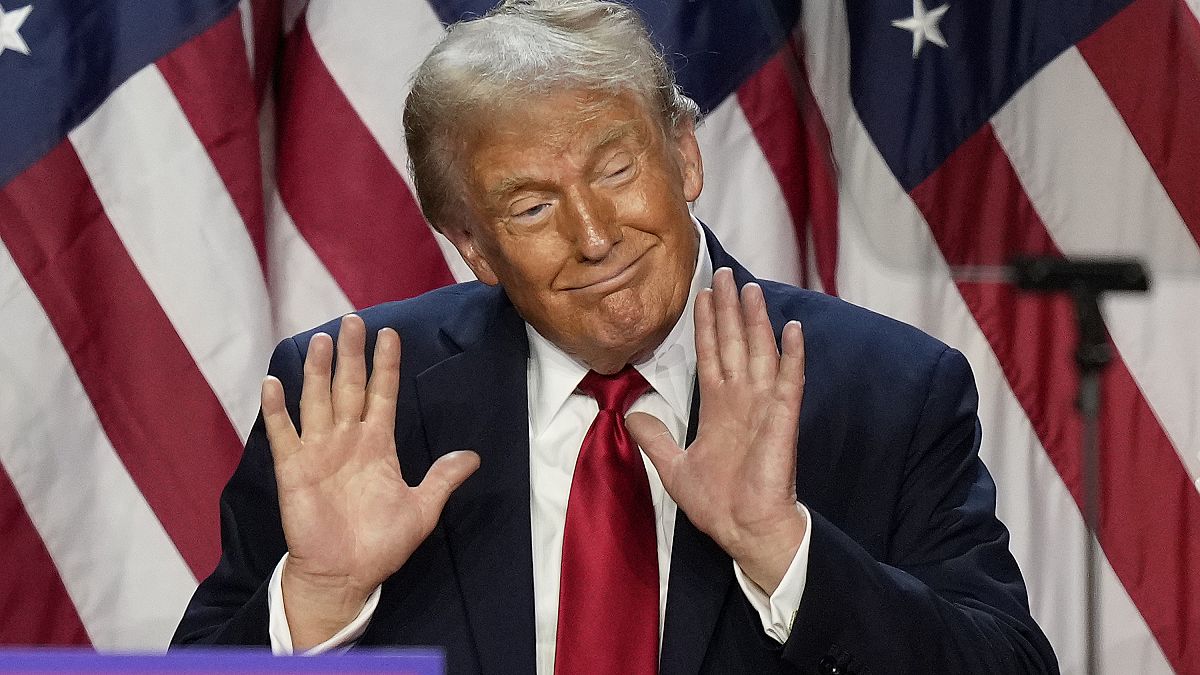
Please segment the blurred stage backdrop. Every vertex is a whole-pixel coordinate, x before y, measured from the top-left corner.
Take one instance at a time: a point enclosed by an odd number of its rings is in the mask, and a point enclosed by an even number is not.
[[[162,649],[195,585],[218,558],[217,498],[256,414],[259,383],[275,340],[345,312],[470,278],[451,248],[424,224],[411,193],[400,119],[408,77],[450,20],[488,9],[489,0],[159,0],[0,0],[0,435],[0,644],[91,644],[102,650]],[[1200,673],[1200,180],[1200,0],[845,0],[648,0],[638,3],[706,117],[700,131],[708,182],[695,211],[757,275],[815,287],[918,326],[967,353],[980,386],[985,458],[1000,487],[999,506],[1028,582],[1034,610],[1070,673],[1082,669],[1084,573],[1071,304],[1067,300],[1021,297],[1006,286],[956,276],[959,266],[999,264],[1016,252],[1123,252],[1144,255],[1155,278],[1150,296],[1115,298],[1104,304],[1117,357],[1105,378],[1102,605],[1105,673]]]

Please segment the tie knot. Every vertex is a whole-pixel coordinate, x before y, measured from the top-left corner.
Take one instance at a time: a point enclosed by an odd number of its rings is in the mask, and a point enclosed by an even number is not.
[[[579,390],[595,399],[598,403],[601,410],[613,411],[621,415],[627,413],[631,405],[650,388],[649,384],[633,366],[627,365],[620,371],[611,375],[602,375],[594,371],[589,371],[578,386]]]

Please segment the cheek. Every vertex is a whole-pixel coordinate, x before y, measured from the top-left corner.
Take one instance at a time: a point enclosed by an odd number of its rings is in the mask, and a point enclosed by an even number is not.
[[[510,293],[524,297],[530,297],[547,293],[563,265],[567,255],[562,244],[549,237],[521,237],[511,239],[505,243],[496,258],[498,265],[494,265],[500,272],[501,282]]]
[[[653,176],[644,181],[634,189],[628,190],[619,202],[620,212],[629,218],[645,224],[640,229],[655,233],[664,239],[673,236],[671,230],[677,228],[681,222],[687,224],[687,228],[691,228],[689,215],[686,204],[672,184],[662,176]]]
[[[613,209],[615,217],[622,221],[629,221],[647,224],[639,229],[645,229],[652,230],[661,217],[662,208],[660,195],[655,185],[641,185],[622,192],[613,202]]]

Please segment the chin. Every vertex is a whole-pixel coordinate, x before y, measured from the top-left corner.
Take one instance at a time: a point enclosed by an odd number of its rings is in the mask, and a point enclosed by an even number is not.
[[[673,323],[668,320],[669,308],[656,299],[646,298],[644,293],[639,293],[631,287],[612,294],[600,301],[597,314],[599,323],[606,327],[609,334],[623,336],[627,340],[635,340],[656,331],[664,323]]]
[[[674,312],[670,293],[654,292],[665,289],[626,288],[589,303],[556,307],[560,311],[541,314],[546,318],[555,317],[547,322],[542,333],[568,352],[599,372],[610,373],[618,371],[627,363],[638,362],[648,357],[669,333],[682,311],[682,301],[678,312]]]
[[[670,331],[674,321],[669,320],[660,313],[647,313],[643,307],[641,311],[605,316],[605,320],[594,323],[588,332],[600,351],[611,356],[612,361],[622,361],[614,366],[618,369],[627,363],[635,362],[645,358],[657,347]]]

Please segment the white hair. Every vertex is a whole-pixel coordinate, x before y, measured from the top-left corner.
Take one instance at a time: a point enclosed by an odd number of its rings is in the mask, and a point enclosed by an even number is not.
[[[505,0],[483,17],[455,23],[417,70],[404,112],[404,127],[417,196],[426,218],[439,230],[466,217],[466,205],[456,167],[465,149],[466,139],[487,119],[525,101],[560,91],[577,90],[634,95],[658,121],[663,133],[674,133],[683,124],[694,125],[700,115],[697,105],[680,90],[661,52],[655,47],[639,14],[621,3],[600,0]]]

